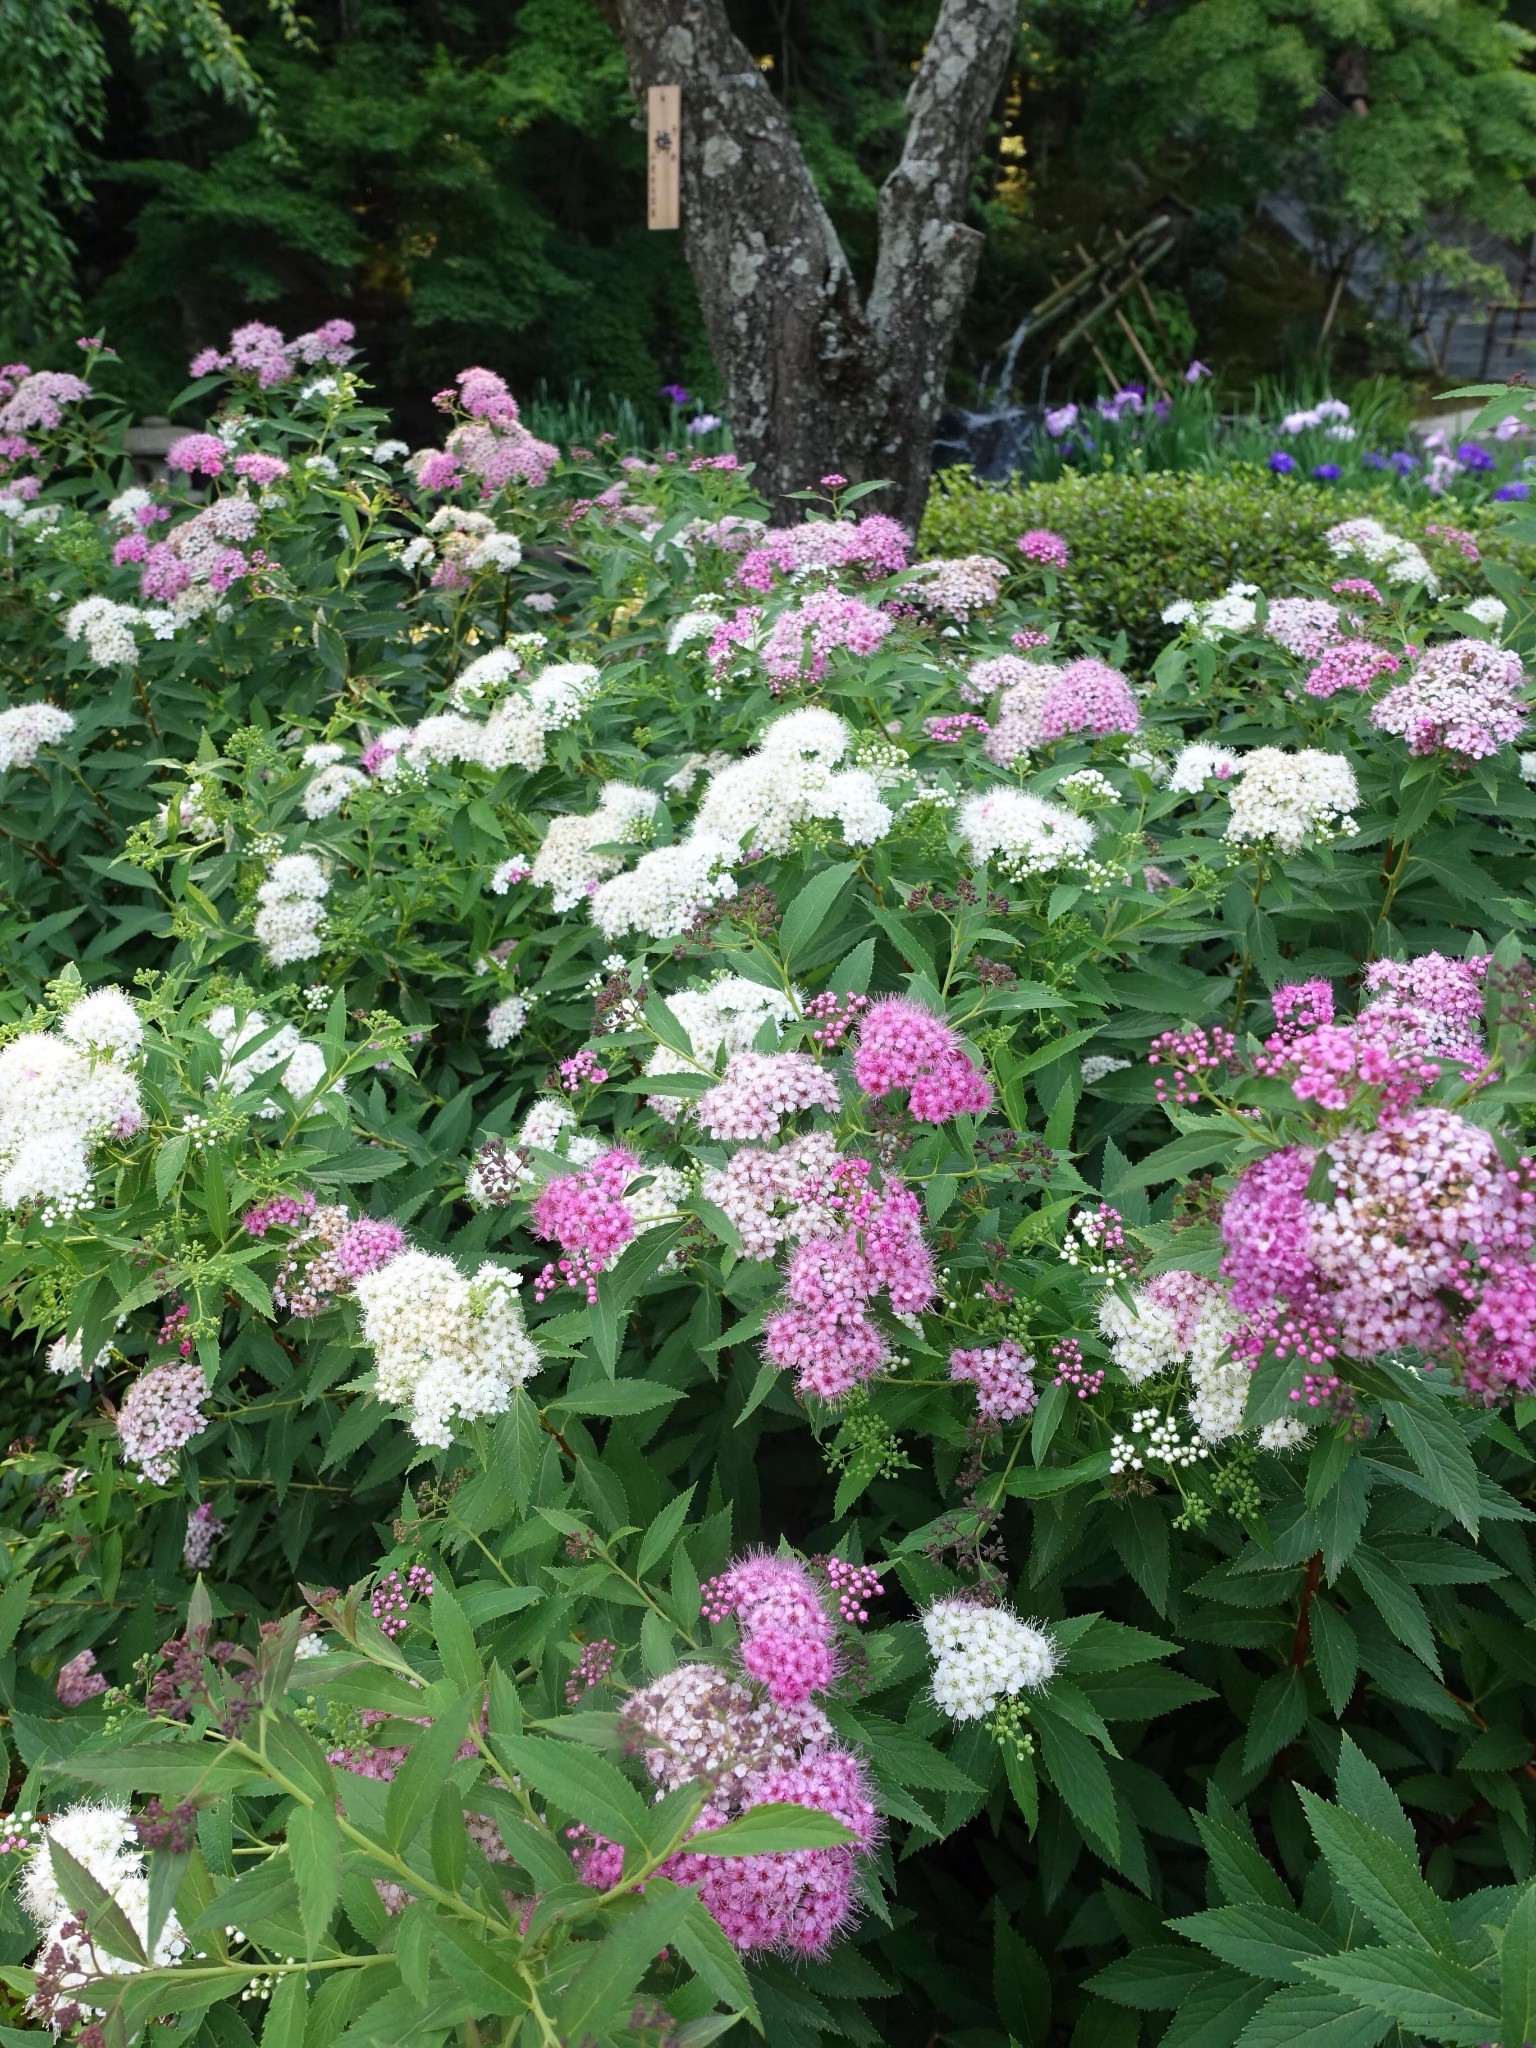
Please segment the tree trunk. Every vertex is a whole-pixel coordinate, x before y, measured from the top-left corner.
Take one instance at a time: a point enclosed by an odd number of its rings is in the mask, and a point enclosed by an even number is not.
[[[790,510],[789,495],[834,469],[854,481],[883,476],[893,487],[880,506],[915,530],[923,510],[948,358],[979,259],[983,236],[962,222],[992,107],[1013,46],[1020,0],[945,0],[908,97],[908,125],[902,157],[880,191],[877,272],[865,303],[784,111],[727,21],[722,0],[596,0],[623,43],[636,96],[655,83],[679,83],[682,90],[681,188],[684,242],[739,451],[756,465],[759,486],[781,516]]]

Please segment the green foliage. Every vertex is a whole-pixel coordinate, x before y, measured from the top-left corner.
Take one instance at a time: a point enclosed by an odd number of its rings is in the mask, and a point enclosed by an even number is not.
[[[1037,527],[1059,532],[1070,547],[1070,563],[1058,582],[1063,611],[1089,632],[1111,637],[1122,631],[1138,659],[1147,660],[1166,636],[1161,611],[1178,598],[1214,598],[1236,579],[1271,589],[1300,575],[1323,584],[1331,577],[1326,531],[1344,519],[1375,517],[1416,538],[1424,537],[1438,570],[1455,583],[1466,579],[1466,559],[1425,529],[1454,522],[1475,533],[1485,558],[1529,575],[1536,561],[1527,542],[1508,537],[1499,507],[1483,512],[1454,504],[1411,507],[1384,490],[1341,495],[1337,488],[1272,475],[1255,464],[1237,464],[1206,470],[1129,473],[1068,471],[1050,483],[991,485],[958,468],[937,474],[923,525],[922,544],[933,552],[1016,556],[1019,535]]]
[[[1306,1230],[1338,1222],[1330,1166],[1396,1130],[1385,1090],[1403,1079],[1498,1189],[1531,1147],[1535,801],[1512,736],[1477,756],[1408,749],[1373,691],[1309,695],[1306,662],[1266,632],[1282,596],[1322,597],[1339,564],[1270,557],[1249,620],[1169,635],[1137,681],[1133,735],[1070,730],[1005,762],[932,724],[987,696],[970,671],[1040,634],[1053,656],[1113,654],[1016,555],[993,600],[900,572],[826,579],[876,645],[809,647],[806,582],[741,559],[759,512],[741,470],[523,449],[534,478],[432,493],[393,460],[355,368],[224,396],[218,474],[122,503],[121,411],[97,395],[39,433],[38,498],[13,500],[1,576],[0,959],[0,1304],[39,1419],[0,1459],[0,1689],[11,1790],[0,1870],[0,1976],[17,2040],[82,1991],[107,2041],[271,2048],[698,2048],[725,2035],[802,2048],[1159,2040],[1173,2048],[1528,2040],[1536,2007],[1530,1398],[1446,1281],[1437,1355],[1340,1331],[1337,1393],[1306,1407],[1293,1355],[1266,1339],[1250,1372],[1235,1319],[1223,1223],[1249,1165],[1306,1150]],[[892,1286],[868,1307],[881,1366],[841,1395],[800,1387],[777,1317],[800,1245],[834,1245],[866,1194],[911,1212],[933,1270],[900,1314]],[[1446,988],[1484,990],[1471,1056],[1423,1014],[1436,1066],[1347,1069],[1342,1106],[1277,1043],[1282,983],[1329,981],[1350,1046],[1362,969],[1429,955]],[[1488,667],[1536,642],[1530,579],[1496,564],[1503,616],[1452,543],[1441,585],[1387,580],[1370,628],[1395,661],[1456,642]],[[1243,778],[1169,773],[1189,742],[1347,760],[1359,800],[1293,839],[1234,832]],[[783,1719],[767,1646],[716,1577],[758,1544],[795,1571],[833,1658]],[[917,1003],[987,1099],[940,1117],[864,1064],[864,997]],[[48,1106],[48,1057],[106,992],[114,1033],[66,1068],[75,1091],[131,1085],[89,1138],[89,1187],[27,1192],[65,1156],[20,1144]],[[726,1935],[733,1891],[812,1897],[853,1871],[859,1895],[839,1937],[795,1958]],[[940,1682],[942,1602],[1040,1661],[981,1699]],[[250,555],[147,611],[134,526],[188,562],[215,521]],[[749,1050],[798,1054],[816,1100],[779,1107],[757,1069],[733,1137],[720,1070]],[[771,1773],[800,1746],[851,1754],[879,1821]],[[979,797],[1046,804],[1056,845],[979,857]],[[954,1354],[1009,1346],[1033,1396],[986,1425]],[[374,1292],[340,1251],[360,1218],[408,1234],[408,1289]],[[763,1225],[727,1166],[827,1145]],[[594,1253],[551,1214],[616,1174],[630,1230]],[[1154,1038],[1196,1026],[1233,1036],[1172,1090]],[[169,1369],[183,1391],[152,1462],[138,1405]],[[1195,1343],[1145,1288],[1172,1272],[1201,1310]],[[787,710],[804,751],[769,774],[756,748]],[[598,789],[621,782],[652,800],[595,828]],[[679,900],[655,878],[690,844],[707,856]],[[658,1731],[652,1691],[698,1684],[689,1713]],[[279,862],[325,891],[297,920]],[[73,1982],[35,1948],[40,1926],[71,1946]],[[1400,1309],[1420,1268],[1376,1293]]]

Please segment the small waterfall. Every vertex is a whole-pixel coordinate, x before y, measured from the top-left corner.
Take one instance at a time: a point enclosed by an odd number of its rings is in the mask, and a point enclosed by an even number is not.
[[[1013,387],[1019,356],[1033,323],[1033,311],[1022,318],[1007,343],[994,378],[987,364],[978,380],[977,405],[974,409],[955,407],[946,409],[938,424],[933,453],[934,469],[963,464],[970,466],[981,479],[1002,481],[1024,467],[1030,450],[1040,430],[1041,409],[1013,403]]]

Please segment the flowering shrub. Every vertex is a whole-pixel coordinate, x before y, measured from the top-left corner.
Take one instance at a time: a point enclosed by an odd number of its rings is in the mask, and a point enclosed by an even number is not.
[[[1314,552],[1231,591],[1168,588],[1155,661],[1061,616],[1076,546],[1033,524],[987,555],[923,562],[908,537],[830,478],[801,526],[772,530],[729,457],[612,464],[532,437],[498,377],[469,369],[443,395],[440,446],[391,443],[333,322],[295,344],[251,328],[199,366],[212,412],[153,490],[127,486],[99,373],[40,393],[3,482],[5,1007],[0,1059],[0,1194],[13,1439],[0,1471],[0,1636],[11,1776],[0,1846],[8,2017],[94,2048],[146,2037],[273,2043],[603,2042],[1037,2040],[1229,2042],[1531,2039],[1529,1422],[1536,1413],[1536,984],[1525,953],[1535,816],[1523,585],[1379,521],[1332,522]]]

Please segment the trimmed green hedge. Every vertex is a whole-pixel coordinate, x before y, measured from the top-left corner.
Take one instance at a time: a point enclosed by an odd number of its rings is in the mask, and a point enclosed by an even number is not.
[[[1486,511],[1481,518],[1458,505],[1412,509],[1389,491],[1343,494],[1331,487],[1273,476],[1258,465],[1237,465],[1216,471],[1068,474],[1052,482],[1026,485],[980,483],[969,470],[951,469],[936,476],[922,530],[922,552],[930,554],[992,553],[1014,564],[1017,536],[1031,528],[1049,528],[1067,539],[1071,563],[1058,582],[1058,604],[1063,615],[1104,636],[1124,628],[1136,656],[1151,656],[1168,638],[1160,613],[1173,599],[1215,597],[1234,579],[1251,580],[1273,596],[1304,582],[1338,573],[1323,539],[1328,528],[1346,518],[1371,516],[1423,544],[1446,583],[1484,584],[1459,553],[1424,532],[1433,523],[1465,525],[1476,532],[1486,560],[1507,562],[1527,576],[1536,571],[1536,551],[1504,537]]]

